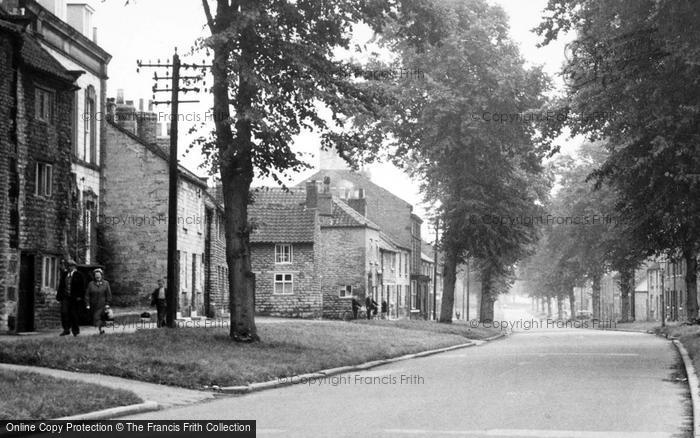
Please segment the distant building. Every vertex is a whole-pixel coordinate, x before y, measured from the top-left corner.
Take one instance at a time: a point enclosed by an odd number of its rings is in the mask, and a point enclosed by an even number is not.
[[[22,16],[8,14],[6,9],[0,6],[0,139],[0,331],[25,332],[56,325],[59,319],[58,303],[55,298],[59,279],[59,264],[68,254],[67,236],[71,230],[70,213],[72,190],[70,182],[71,160],[72,112],[77,81],[82,73],[67,70],[40,45],[42,39],[26,28],[29,23]]]
[[[296,188],[289,193],[277,188],[258,188],[249,211],[250,219],[255,228],[251,236],[251,254],[253,270],[256,276],[256,310],[259,314],[279,316],[340,318],[351,311],[351,300],[354,296],[363,301],[369,294],[379,303],[385,299],[391,310],[390,317],[406,315],[405,296],[399,295],[398,284],[407,284],[407,251],[396,245],[378,226],[344,201],[331,193],[331,180],[324,182],[308,181],[302,190]],[[403,262],[399,271],[399,253]]]
[[[325,178],[330,178],[330,193],[350,206],[379,227],[400,251],[397,254],[397,262],[402,265],[401,276],[396,278],[395,283],[386,283],[389,289],[377,290],[377,297],[385,296],[395,303],[397,312],[402,307],[408,309],[405,316],[422,317],[426,315],[415,308],[410,308],[411,297],[420,291],[426,291],[428,278],[421,274],[421,219],[413,213],[413,206],[387,190],[371,181],[366,172],[357,172],[338,168],[342,165],[330,152],[321,153],[321,169],[305,180],[304,184],[310,180],[321,181]]]

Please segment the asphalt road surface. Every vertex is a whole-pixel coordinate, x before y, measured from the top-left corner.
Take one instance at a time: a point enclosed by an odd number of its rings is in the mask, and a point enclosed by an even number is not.
[[[576,329],[553,328],[517,332],[505,339],[429,357],[396,363],[374,369],[242,396],[222,398],[212,402],[129,417],[144,419],[256,419],[259,437],[422,437],[575,437],[586,438],[691,436],[691,404],[686,383],[675,347],[664,339],[647,334]]]

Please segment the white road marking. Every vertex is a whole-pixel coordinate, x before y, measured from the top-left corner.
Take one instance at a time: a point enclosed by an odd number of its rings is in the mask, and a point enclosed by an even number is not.
[[[385,429],[384,432],[389,434],[408,435],[435,436],[447,435],[448,436],[483,436],[506,437],[526,437],[549,438],[668,438],[670,434],[662,432],[644,432],[636,431],[632,432],[616,431],[584,431],[562,430],[543,430],[521,429],[499,429],[477,430],[436,430],[414,429]]]
[[[536,356],[540,357],[545,356],[592,356],[615,357],[637,357],[641,355],[637,353],[605,353],[593,352],[589,353],[569,352],[544,352],[540,353],[534,352],[528,352],[524,353],[519,353],[499,354],[496,356],[514,356],[518,357],[523,356]],[[448,354],[448,355],[437,356],[441,358],[460,358],[473,357],[473,355],[465,354]]]

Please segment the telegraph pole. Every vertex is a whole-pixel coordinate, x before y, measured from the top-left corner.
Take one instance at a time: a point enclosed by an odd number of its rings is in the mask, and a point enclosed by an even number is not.
[[[184,79],[188,84],[192,81],[203,80],[202,76],[180,76],[182,65],[176,47],[171,64],[163,63],[159,60],[155,63],[144,63],[140,60],[137,61],[137,73],[142,67],[153,68],[172,68],[172,75],[161,76],[155,73],[153,78],[155,83],[152,89],[155,98],[155,93],[168,92],[172,95],[169,101],[154,101],[155,105],[163,104],[170,105],[171,111],[169,170],[168,223],[168,242],[167,265],[166,325],[171,328],[176,328],[179,288],[179,260],[177,248],[178,201],[177,197],[179,172],[178,167],[178,131],[179,103],[197,103],[199,100],[179,100],[179,92],[200,92],[199,88],[182,87],[179,82]],[[202,74],[208,66],[203,64],[184,64],[184,68],[202,69]],[[170,88],[158,88],[158,80],[171,80]]]
[[[435,235],[434,254],[433,284],[433,309],[432,316],[433,320],[437,320],[436,315],[436,306],[437,302],[436,297],[437,290],[438,254],[438,244],[439,222],[439,217],[436,217]]]
[[[467,286],[466,293],[466,320],[469,321],[470,303],[470,265],[469,258],[467,258],[467,281],[466,288]]]

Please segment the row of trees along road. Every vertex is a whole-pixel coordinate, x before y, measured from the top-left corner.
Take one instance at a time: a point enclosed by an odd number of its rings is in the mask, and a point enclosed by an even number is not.
[[[537,214],[537,200],[546,193],[540,162],[546,147],[533,141],[536,133],[528,123],[504,125],[469,119],[468,113],[522,113],[543,105],[542,94],[549,84],[540,69],[527,70],[508,34],[507,19],[503,11],[480,0],[450,1],[414,0],[300,0],[292,3],[267,0],[201,0],[211,36],[200,40],[199,47],[213,56],[214,131],[198,140],[213,171],[220,173],[224,193],[226,249],[230,289],[231,338],[240,342],[258,340],[254,319],[254,287],[250,257],[248,210],[254,176],[271,176],[281,183],[282,177],[308,166],[291,148],[293,138],[305,128],[321,133],[323,147],[333,148],[352,165],[386,155],[424,180],[423,191],[445,223],[443,245],[447,254],[443,303],[443,321],[451,320],[457,262],[468,256],[477,259],[483,278],[482,317],[491,319],[495,294],[503,289],[516,261],[526,255],[536,240],[537,230],[529,225],[508,226],[510,217]],[[399,55],[396,66],[423,71],[420,78],[368,81],[350,80],[369,66],[337,59],[333,52],[339,48],[350,49],[352,27],[359,22],[368,25],[382,42]],[[468,221],[466,216],[478,218],[486,214],[498,217],[504,222]],[[379,60],[373,61],[374,67],[384,64]]]
[[[564,32],[574,31],[576,35],[569,47],[567,61],[563,71],[567,80],[566,95],[557,102],[558,110],[568,115],[565,122],[545,127],[544,136],[556,136],[568,125],[573,135],[583,134],[592,141],[601,142],[606,153],[599,164],[591,169],[591,181],[601,192],[590,195],[591,205],[619,217],[624,226],[613,230],[612,236],[596,243],[581,236],[580,245],[569,253],[563,248],[561,262],[574,266],[574,272],[593,281],[595,294],[600,270],[613,269],[621,273],[624,306],[627,306],[633,269],[642,256],[665,254],[670,257],[683,259],[686,265],[687,315],[689,320],[697,320],[697,261],[700,226],[700,156],[698,146],[700,138],[700,30],[696,25],[700,16],[697,2],[690,0],[625,0],[603,3],[593,0],[550,0],[543,23],[537,29],[546,45]]]
[[[600,317],[601,281],[604,274],[610,271],[619,271],[622,297],[621,315],[624,321],[630,314],[630,298],[634,289],[634,272],[648,254],[643,251],[631,232],[632,223],[617,212],[620,201],[619,194],[609,186],[596,184],[593,175],[603,164],[607,158],[605,146],[599,143],[586,143],[579,149],[576,157],[560,156],[551,165],[552,173],[557,174],[557,185],[554,195],[549,204],[551,221],[544,224],[544,236],[540,241],[536,253],[523,265],[522,274],[529,282],[529,287],[532,296],[547,300],[556,299],[559,318],[563,315],[562,305],[565,298],[569,299],[570,315],[575,315],[576,298],[573,287],[582,286],[589,281],[592,287],[593,316]]]

